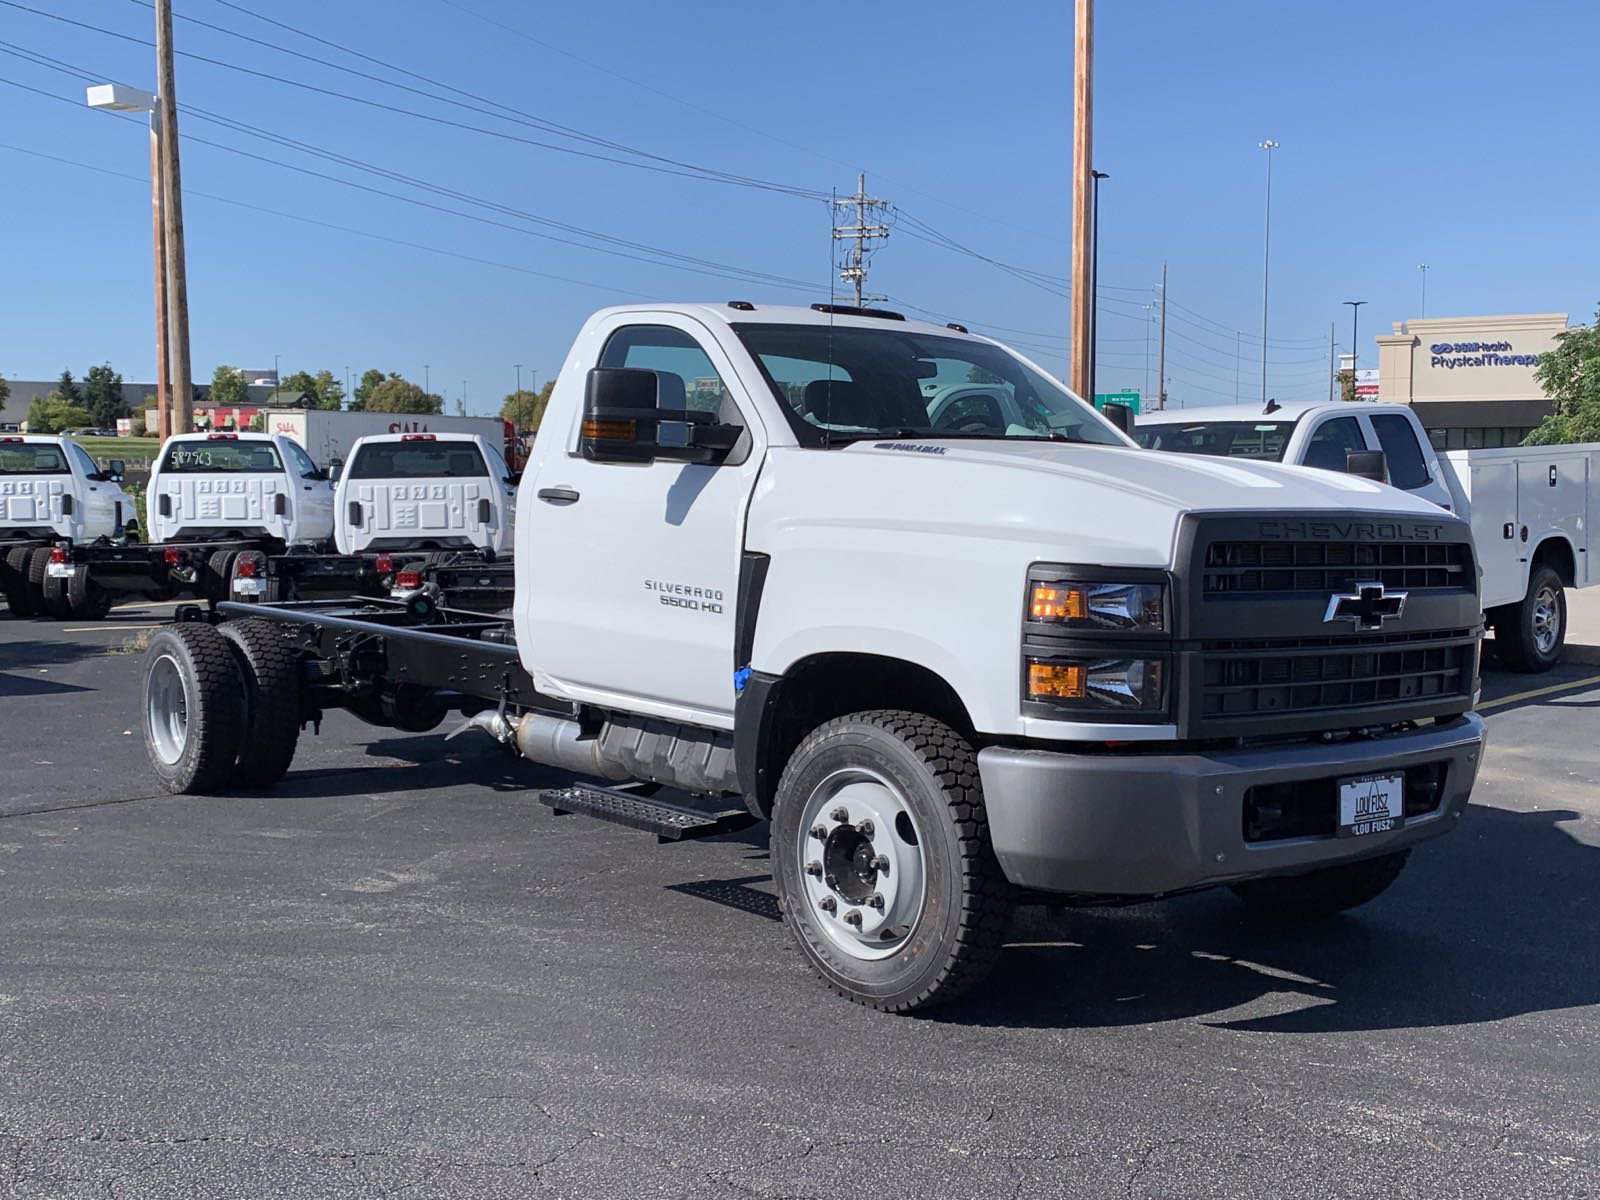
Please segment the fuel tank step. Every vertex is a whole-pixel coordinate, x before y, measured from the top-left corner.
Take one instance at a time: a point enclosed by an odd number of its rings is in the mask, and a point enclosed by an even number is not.
[[[576,813],[655,834],[660,842],[707,837],[746,828],[755,823],[755,819],[743,805],[723,808],[702,808],[644,796],[617,789],[578,785],[541,791],[537,799],[557,815]],[[711,804],[726,803],[709,798]]]

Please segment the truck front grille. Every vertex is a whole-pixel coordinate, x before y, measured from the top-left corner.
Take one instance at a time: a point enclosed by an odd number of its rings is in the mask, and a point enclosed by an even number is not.
[[[1476,585],[1470,547],[1466,542],[1384,543],[1342,541],[1252,541],[1232,540],[1212,542],[1206,549],[1203,571],[1203,592],[1208,595],[1247,592],[1328,592],[1349,589],[1354,582],[1379,581],[1389,590],[1472,588]]]
[[[1458,697],[1470,706],[1475,679],[1476,633],[1470,629],[1402,634],[1377,634],[1359,637],[1285,639],[1205,642],[1201,651],[1200,717],[1202,722],[1367,708],[1408,701],[1440,700]]]

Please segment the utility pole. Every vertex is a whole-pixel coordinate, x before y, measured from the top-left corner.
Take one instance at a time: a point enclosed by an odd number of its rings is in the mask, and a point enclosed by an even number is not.
[[[173,46],[171,0],[155,0],[157,71],[157,94],[163,135],[161,139],[165,257],[168,274],[168,336],[171,379],[174,393],[172,433],[190,433],[193,425],[193,397],[182,208],[181,176]]]
[[[1240,403],[1240,389],[1242,346],[1242,331],[1236,331],[1236,377],[1235,400],[1236,404]]]
[[[1165,410],[1167,397],[1165,367],[1165,350],[1167,311],[1167,265],[1164,261],[1162,271],[1157,390],[1157,411]]]
[[[854,242],[847,252],[846,265],[840,269],[840,279],[853,286],[855,307],[860,307],[885,297],[864,295],[872,242],[885,239],[889,236],[889,225],[873,219],[888,207],[886,201],[869,197],[865,189],[865,176],[860,173],[856,194],[834,202],[836,210],[854,210],[853,222],[835,226],[832,231],[833,239]]]
[[[1145,329],[1144,364],[1144,386],[1142,394],[1143,398],[1148,400],[1150,396],[1150,337],[1151,329],[1154,319],[1153,304],[1144,304],[1140,306],[1146,313]]]
[[[149,114],[152,191],[157,357],[157,401],[158,437],[163,443],[172,433],[172,423],[167,319],[168,299],[162,176],[162,147],[164,140],[161,134],[162,110],[158,99]]]
[[[1336,346],[1335,339],[1335,323],[1330,322],[1329,361],[1329,370],[1328,399],[1330,403],[1335,399],[1335,382],[1337,375]]]
[[[1093,284],[1091,236],[1093,155],[1092,150],[1092,106],[1093,0],[1076,0],[1074,59],[1074,121],[1073,132],[1071,306],[1070,325],[1071,359],[1071,388],[1082,397],[1091,386]],[[1085,397],[1093,404],[1093,395]]]

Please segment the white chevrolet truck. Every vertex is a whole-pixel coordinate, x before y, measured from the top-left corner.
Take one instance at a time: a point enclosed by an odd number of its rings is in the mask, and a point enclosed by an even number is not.
[[[1584,444],[1436,451],[1411,407],[1399,404],[1301,403],[1280,405],[1274,400],[1265,413],[1254,407],[1215,407],[1161,411],[1140,416],[1136,438],[1148,448],[1242,460],[1285,462],[1332,471],[1366,473],[1467,519],[1472,529],[1481,578],[1482,604],[1501,659],[1513,670],[1543,672],[1559,661],[1567,632],[1565,589],[1600,583],[1588,557],[1588,532],[1600,518],[1600,445]]]
[[[981,979],[998,954],[1015,903],[1117,904],[1222,885],[1279,917],[1321,916],[1370,901],[1396,879],[1414,847],[1453,828],[1465,811],[1485,743],[1475,704],[1481,618],[1470,529],[1438,507],[1361,477],[1146,452],[1027,360],[992,340],[870,309],[767,307],[741,302],[608,308],[586,322],[562,369],[520,489],[511,620],[380,600],[221,605],[211,620],[196,607],[153,635],[144,662],[141,723],[154,772],[170,792],[210,793],[271,785],[290,768],[302,727],[338,707],[377,725],[425,731],[451,718],[574,780],[539,793],[543,804],[681,839],[769,820],[774,887],[802,953],[839,994],[889,1012],[947,1001]],[[970,379],[997,380],[1003,403],[959,406],[948,421],[930,415],[928,399]]]
[[[136,505],[121,485],[123,463],[113,459],[105,470],[70,437],[8,434],[0,436],[0,587],[15,617],[35,616],[97,618],[108,612],[112,596],[86,580],[62,577],[57,544],[136,535]]]

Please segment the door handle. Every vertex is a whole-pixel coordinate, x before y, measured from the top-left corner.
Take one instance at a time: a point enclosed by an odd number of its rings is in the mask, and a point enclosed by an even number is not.
[[[581,495],[576,489],[566,486],[556,486],[539,489],[536,494],[539,499],[560,506],[569,505],[578,501]]]

